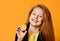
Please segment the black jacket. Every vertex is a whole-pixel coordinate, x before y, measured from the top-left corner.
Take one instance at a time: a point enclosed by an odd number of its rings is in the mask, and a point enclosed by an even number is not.
[[[37,39],[37,41],[45,41],[43,37],[41,32],[40,31]],[[27,30],[26,28],[27,32],[23,40],[24,41],[28,41],[28,35],[29,23],[27,26]],[[18,37],[16,33],[15,40],[16,41],[17,41]]]

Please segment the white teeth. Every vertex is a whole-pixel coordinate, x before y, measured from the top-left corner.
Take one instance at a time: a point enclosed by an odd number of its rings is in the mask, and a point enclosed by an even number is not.
[[[34,19],[31,20],[36,23],[38,22],[38,21]]]

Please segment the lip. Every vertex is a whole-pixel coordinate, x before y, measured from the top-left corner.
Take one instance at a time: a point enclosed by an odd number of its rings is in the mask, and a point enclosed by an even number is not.
[[[39,21],[36,19],[32,19],[33,22],[37,23]]]

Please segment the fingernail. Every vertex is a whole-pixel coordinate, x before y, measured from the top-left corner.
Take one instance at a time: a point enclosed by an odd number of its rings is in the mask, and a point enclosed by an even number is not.
[[[20,29],[20,27],[17,28]]]

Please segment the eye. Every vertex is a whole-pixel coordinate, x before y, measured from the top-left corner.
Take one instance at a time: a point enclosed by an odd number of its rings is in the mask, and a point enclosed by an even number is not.
[[[38,16],[41,17],[43,16]]]
[[[36,15],[34,12],[33,15]]]

